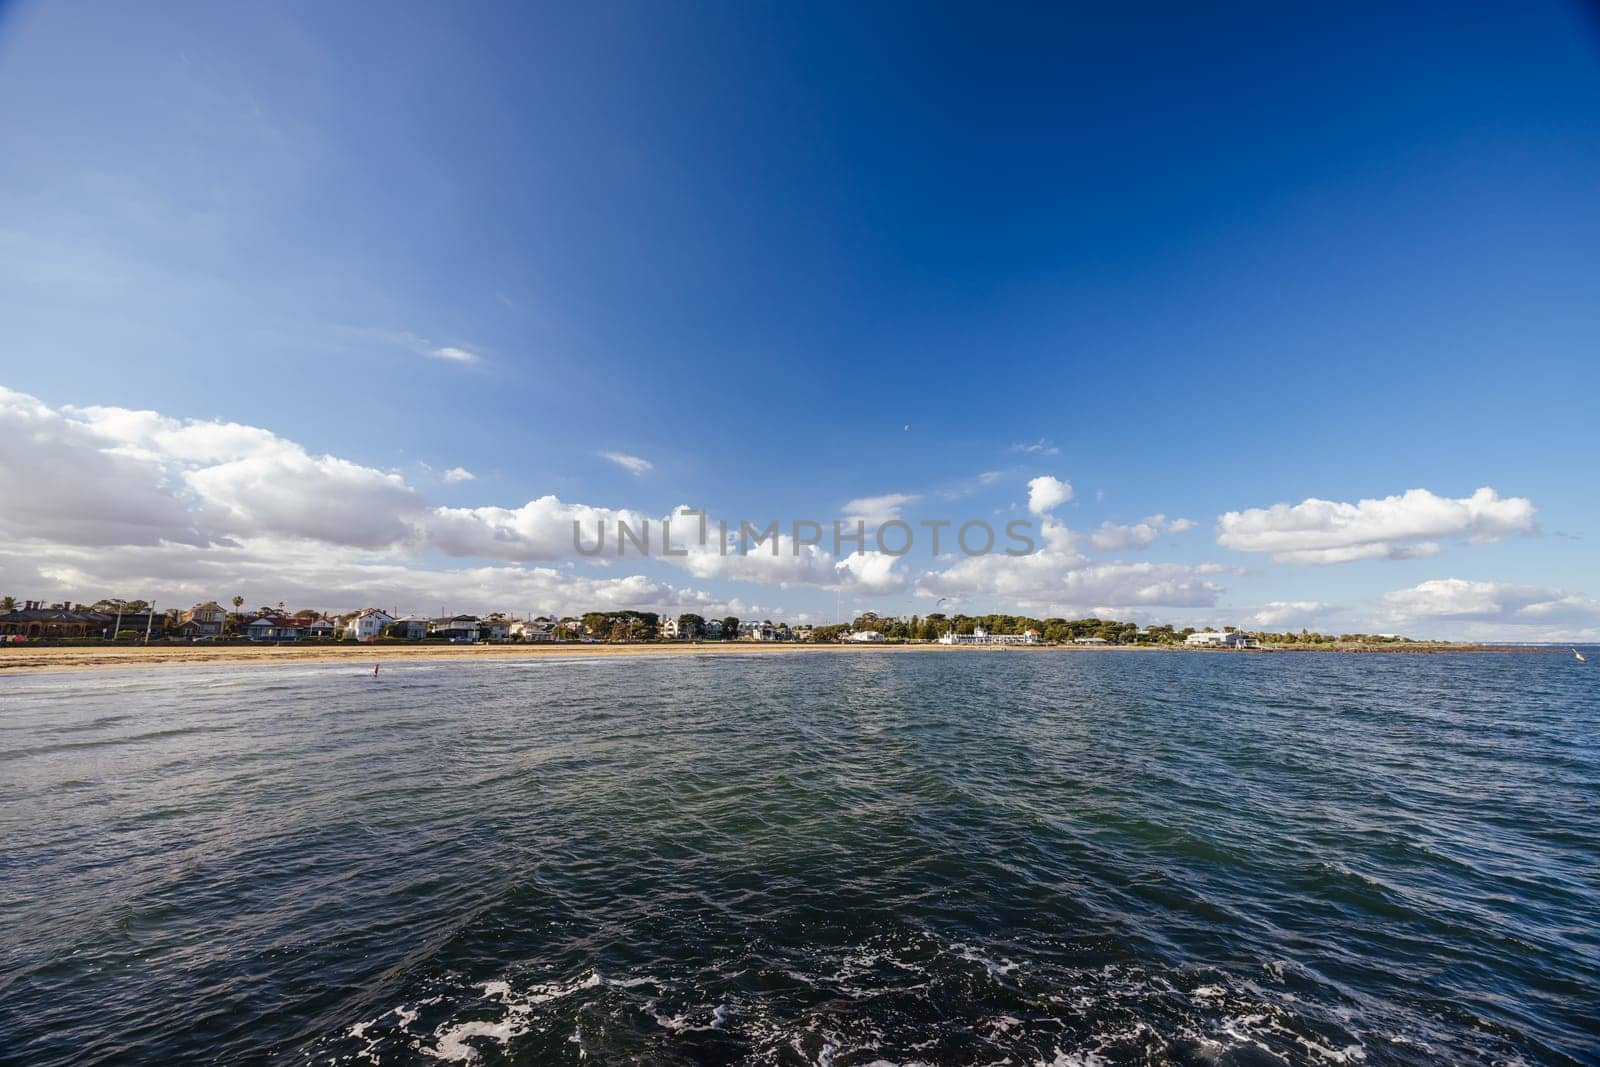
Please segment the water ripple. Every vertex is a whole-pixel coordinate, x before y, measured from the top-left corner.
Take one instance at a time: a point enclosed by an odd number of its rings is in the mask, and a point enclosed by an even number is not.
[[[1597,1062],[1600,975],[1600,757],[1593,676],[1556,657],[965,655],[761,656],[396,665],[380,680],[323,664],[0,679],[0,1034],[21,1063],[276,1061],[288,1063],[500,1062],[1118,1064]]]

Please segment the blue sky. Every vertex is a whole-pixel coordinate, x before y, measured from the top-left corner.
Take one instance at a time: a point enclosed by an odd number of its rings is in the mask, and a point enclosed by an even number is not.
[[[964,610],[1115,611],[1140,618],[1519,637],[1600,634],[1594,361],[1600,336],[1600,31],[1578,5],[1396,5],[1384,12],[1142,10],[1138,16],[940,6],[571,5],[130,5],[11,3],[0,9],[0,382],[32,429],[3,443],[7,497],[49,501],[11,510],[0,579],[14,595],[79,597],[147,588],[174,600],[242,585],[253,600],[306,599],[330,608],[449,598],[480,610],[569,610],[586,596],[831,618],[836,607],[927,612],[942,589]],[[332,515],[313,481],[335,462],[382,474],[371,507],[516,510],[537,499],[658,516],[684,504],[737,520],[835,519],[849,501],[899,493],[905,519],[1026,517],[1031,478],[1069,481],[1073,498],[1050,509],[1059,557],[1036,572],[940,576],[958,561],[916,553],[873,581],[683,569],[654,559],[597,566],[551,550],[532,517],[479,516],[502,552],[431,534],[348,537],[259,503],[304,488],[304,509]],[[261,451],[173,455],[94,407],[270,430]],[[101,476],[170,494],[205,537],[125,537],[116,493],[87,493]],[[1259,547],[1288,530],[1315,534],[1345,562],[1284,561]],[[1197,524],[1140,546],[1096,529],[1159,515]],[[1439,507],[1429,500],[1362,508],[1411,489],[1462,502],[1482,486],[1527,507]],[[92,452],[49,484],[20,439]],[[1258,516],[1228,537],[1220,517],[1314,499],[1354,508]],[[646,459],[642,472],[602,458],[607,451]]]

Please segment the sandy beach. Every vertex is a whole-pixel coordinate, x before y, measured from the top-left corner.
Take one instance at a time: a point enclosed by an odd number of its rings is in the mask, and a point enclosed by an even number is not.
[[[1418,642],[1407,645],[1370,645],[1277,646],[1249,651],[1140,645],[1106,646],[1043,645],[1035,646],[951,646],[932,643],[907,644],[709,643],[609,644],[350,645],[275,645],[31,646],[0,646],[0,676],[88,670],[228,665],[266,665],[329,661],[348,661],[375,665],[403,662],[496,660],[581,656],[638,657],[685,655],[886,654],[945,652],[958,654],[1157,653],[1240,655],[1283,653],[1392,653],[1407,654],[1453,652],[1548,653],[1557,649]]]

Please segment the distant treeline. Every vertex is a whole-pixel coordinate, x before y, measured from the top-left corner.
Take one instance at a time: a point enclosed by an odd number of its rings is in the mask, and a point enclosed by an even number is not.
[[[878,631],[886,641],[935,641],[953,628],[958,635],[970,635],[980,627],[990,634],[1020,635],[1032,628],[1047,643],[1070,643],[1081,638],[1098,638],[1112,644],[1179,645],[1197,630],[1192,627],[1177,628],[1169,624],[1142,627],[1137,623],[1091,617],[1072,619],[1001,614],[976,615],[932,613],[925,616],[889,617],[867,612],[847,624],[823,625],[793,633],[795,638],[826,642],[837,642],[853,631]],[[663,620],[659,613],[624,610],[588,612],[578,617],[568,616],[562,622],[581,622],[585,634],[594,640],[628,642],[660,640]],[[1297,632],[1241,631],[1263,644],[1310,645],[1345,643],[1371,644],[1407,641],[1392,635],[1343,634],[1335,636],[1304,630]],[[700,614],[686,613],[677,617],[680,638],[735,640],[741,635],[741,619],[733,615],[712,621],[720,623],[720,634]]]

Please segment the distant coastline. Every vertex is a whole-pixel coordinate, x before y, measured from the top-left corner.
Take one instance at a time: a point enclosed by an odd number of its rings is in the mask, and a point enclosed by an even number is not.
[[[1247,650],[1141,645],[948,646],[935,643],[877,644],[791,644],[713,642],[497,644],[433,646],[343,643],[324,645],[290,644],[280,645],[0,646],[0,676],[141,668],[237,665],[282,665],[344,661],[361,665],[498,660],[534,660],[553,657],[710,655],[715,656],[821,654],[826,655],[883,655],[929,653],[960,655],[1024,654],[1029,655],[1106,653],[1247,656],[1282,654],[1408,655],[1454,653],[1567,654],[1562,648],[1440,642],[1365,645],[1347,644],[1266,646]]]

